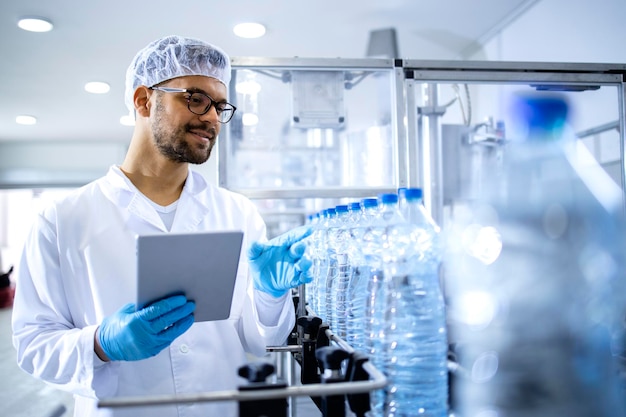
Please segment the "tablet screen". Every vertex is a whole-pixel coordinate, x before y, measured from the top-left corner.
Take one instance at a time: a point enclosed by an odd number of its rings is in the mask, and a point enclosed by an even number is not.
[[[243,231],[225,231],[221,232],[169,233],[137,236],[137,296],[136,305],[140,308],[171,295],[182,294],[196,303],[196,309],[194,313],[195,321],[223,320],[229,317],[243,238]]]

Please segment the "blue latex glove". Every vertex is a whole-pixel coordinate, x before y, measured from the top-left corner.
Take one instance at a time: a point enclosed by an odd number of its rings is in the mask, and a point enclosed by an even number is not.
[[[134,361],[152,357],[171,344],[173,340],[190,328],[194,321],[193,312],[195,308],[195,303],[186,299],[182,294],[166,298],[137,311],[134,304],[127,304],[114,314],[104,319],[99,328],[97,337],[102,349],[110,360]]]
[[[312,277],[310,269],[312,264],[311,260],[303,256],[306,249],[306,244],[303,239],[310,235],[312,231],[310,227],[303,226],[279,236],[265,243],[253,242],[248,251],[248,259],[252,274],[255,288],[270,294],[275,297],[281,297],[290,289],[312,281]]]

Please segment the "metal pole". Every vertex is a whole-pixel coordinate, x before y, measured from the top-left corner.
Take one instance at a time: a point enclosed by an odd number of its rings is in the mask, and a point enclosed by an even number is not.
[[[428,118],[428,139],[422,143],[421,162],[422,164],[424,200],[425,206],[437,224],[442,224],[443,220],[443,203],[442,180],[441,155],[442,151],[441,140],[439,133],[439,126],[440,110],[438,106],[438,85],[434,83],[428,83],[425,87],[425,95],[428,103],[427,108],[431,110],[424,115]]]
[[[608,123],[576,133],[576,137],[579,139],[585,138],[591,136],[615,129],[619,131],[620,129],[620,120]],[[618,102],[618,107],[620,104]],[[619,97],[619,91],[618,94]]]
[[[396,118],[394,126],[395,136],[397,140],[396,158],[397,168],[396,174],[397,178],[397,188],[403,187],[407,187],[410,170],[407,148],[409,147],[408,141],[411,139],[408,137],[406,115],[407,110],[405,106],[405,80],[404,69],[400,66],[396,66],[393,79],[394,85],[394,97],[396,104]]]
[[[319,383],[256,391],[247,391],[231,390],[173,395],[163,395],[132,397],[124,397],[103,399],[98,402],[98,408],[111,408],[192,403],[220,401],[248,401],[303,396],[316,397],[369,392],[387,386],[387,380],[383,373],[376,368],[371,362],[364,362],[363,368],[370,378],[366,381],[341,382],[330,384],[323,384]],[[347,342],[335,335],[330,329],[325,332],[331,340],[350,353],[354,351]]]
[[[423,188],[423,179],[421,172],[422,158],[420,154],[421,149],[421,116],[418,120],[415,86],[416,84],[411,78],[405,82],[406,88],[406,95],[407,109],[406,113],[407,125],[407,140],[408,172],[408,186]]]
[[[374,376],[374,380],[328,384],[314,384],[259,391],[247,391],[229,390],[191,394],[166,395],[143,397],[124,397],[99,400],[98,408],[111,408],[177,404],[222,401],[247,401],[302,396],[316,396],[346,394],[368,392],[375,389],[383,388],[387,382],[384,376],[370,363],[366,363],[362,366],[370,375]]]

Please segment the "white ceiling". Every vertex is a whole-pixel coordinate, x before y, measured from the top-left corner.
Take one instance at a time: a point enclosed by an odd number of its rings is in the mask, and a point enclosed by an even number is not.
[[[123,98],[125,71],[135,52],[151,41],[164,35],[176,34],[200,38],[220,46],[232,56],[342,58],[360,58],[366,56],[369,32],[376,29],[396,28],[400,58],[423,59],[460,59],[480,49],[480,45],[539,0],[315,0],[236,0],[229,2],[202,0],[169,1],[158,0],[1,0],[0,12],[0,140],[105,140],[128,141],[133,128],[120,125],[119,118],[126,113]],[[31,33],[19,29],[16,24],[19,17],[32,15],[46,17],[54,23],[56,29],[47,33]],[[259,21],[268,27],[264,38],[249,40],[239,39],[232,33],[232,26],[243,21]],[[83,88],[86,81],[106,81],[112,86],[109,95],[87,94]],[[21,114],[37,116],[38,124],[33,126],[16,125],[15,117]]]

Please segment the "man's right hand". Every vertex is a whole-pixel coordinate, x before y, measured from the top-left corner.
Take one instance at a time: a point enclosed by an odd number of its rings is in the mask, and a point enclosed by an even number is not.
[[[190,328],[194,321],[193,312],[195,308],[195,303],[186,299],[182,294],[166,298],[135,312],[135,304],[127,304],[114,314],[104,319],[96,333],[96,340],[107,357],[102,359],[131,361],[145,359],[156,355],[171,344],[174,339],[181,335]]]

